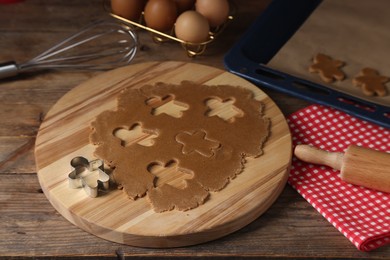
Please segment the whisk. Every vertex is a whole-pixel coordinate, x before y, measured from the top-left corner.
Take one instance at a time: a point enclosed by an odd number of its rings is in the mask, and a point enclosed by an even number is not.
[[[125,65],[131,62],[137,51],[138,42],[136,33],[128,26],[111,21],[105,20],[100,20],[94,22],[40,54],[31,60],[21,64],[17,64],[13,61],[0,64],[0,79],[15,76],[22,72],[30,71],[38,69],[54,69],[99,70],[106,70]]]

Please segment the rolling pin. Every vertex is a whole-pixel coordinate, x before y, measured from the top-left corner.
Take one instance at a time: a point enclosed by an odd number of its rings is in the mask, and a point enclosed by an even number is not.
[[[333,168],[339,170],[341,179],[346,182],[384,192],[390,192],[390,154],[354,145],[350,145],[345,152],[345,154],[338,152],[329,152],[307,145],[297,145],[294,150],[294,153],[297,158],[301,160],[309,163],[325,165]]]

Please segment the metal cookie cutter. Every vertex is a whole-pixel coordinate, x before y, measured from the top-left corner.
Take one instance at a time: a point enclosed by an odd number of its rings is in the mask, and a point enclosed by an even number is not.
[[[69,187],[74,189],[79,188],[83,188],[89,196],[94,198],[98,196],[98,188],[108,190],[109,186],[109,175],[104,172],[103,161],[98,159],[90,161],[85,158],[80,156],[72,159],[70,163],[74,170],[70,172],[68,176],[69,183]]]

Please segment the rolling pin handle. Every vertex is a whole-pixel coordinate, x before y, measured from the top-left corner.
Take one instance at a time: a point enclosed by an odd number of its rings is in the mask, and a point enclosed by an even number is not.
[[[344,154],[343,153],[333,152],[328,152],[309,145],[297,145],[294,150],[294,155],[299,159],[306,162],[316,164],[326,165],[333,168],[339,171],[342,167]]]

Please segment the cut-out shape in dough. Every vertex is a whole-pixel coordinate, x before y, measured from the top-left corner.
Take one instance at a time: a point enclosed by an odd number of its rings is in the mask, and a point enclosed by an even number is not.
[[[147,168],[149,172],[156,176],[154,184],[155,187],[160,187],[164,185],[169,185],[178,189],[183,189],[187,186],[185,180],[192,179],[194,175],[193,176],[193,172],[179,167],[177,160],[171,160],[164,164],[160,162],[153,162],[149,164]]]
[[[189,106],[187,104],[180,102],[176,100],[175,99],[173,95],[168,95],[163,98],[159,97],[155,97],[149,98],[146,102],[146,104],[152,107],[152,112],[151,110],[152,115],[158,116],[158,115],[162,114],[166,114],[175,118],[181,118],[183,115],[183,111],[189,110]]]
[[[192,133],[186,132],[182,132],[177,135],[175,139],[178,143],[182,144],[182,153],[185,154],[190,154],[195,152],[201,154],[202,156],[209,157],[213,156],[216,148],[220,147],[220,143],[216,141],[207,138],[206,133],[204,130],[199,130]]]
[[[144,130],[140,124],[136,123],[131,127],[119,127],[115,129],[114,128],[113,135],[121,140],[121,144],[123,147],[127,147],[135,143],[140,144],[138,145],[146,146],[148,147],[153,145],[154,144],[154,140],[158,135],[152,131]]]
[[[156,213],[174,209],[179,210],[189,210],[197,207],[205,202],[209,196],[210,192],[215,192],[214,196],[239,174],[244,170],[247,157],[259,157],[263,152],[262,147],[269,134],[270,120],[263,116],[263,103],[255,99],[252,91],[238,86],[222,85],[209,86],[183,80],[182,84],[168,84],[160,82],[156,84],[124,89],[118,97],[118,105],[116,110],[104,111],[91,123],[92,131],[90,135],[90,142],[96,146],[94,155],[109,164],[113,169],[112,178],[130,199],[139,199],[146,195]],[[152,129],[158,134],[153,146],[131,145],[124,149],[113,132],[120,126],[126,126],[131,122],[139,122],[143,129]],[[177,167],[185,171],[191,172],[192,178],[185,180],[186,186],[178,188],[169,185],[155,186],[156,177],[154,175],[159,168],[158,164],[153,166],[153,162],[161,162],[160,166],[172,160],[178,162],[176,166],[163,171],[173,170]],[[230,109],[230,122],[223,120],[218,116],[208,116],[206,112],[208,108],[206,102],[210,97],[229,104],[234,99],[234,106],[242,112],[237,115],[243,116],[238,119],[234,109]],[[160,107],[161,103],[179,100],[187,109],[180,118],[169,116],[156,116],[151,113],[151,108]],[[189,147],[187,137],[194,137],[198,141],[191,140]],[[183,151],[183,136],[188,150]],[[155,97],[167,97],[161,99]]]
[[[243,117],[244,115],[243,111],[234,105],[235,101],[235,100],[231,98],[224,100],[223,100],[219,98],[210,98],[206,100],[206,104],[209,108],[209,109],[206,113],[206,115],[210,117],[215,116],[217,116],[222,119],[226,121],[231,123],[235,121],[235,119],[239,117]]]

